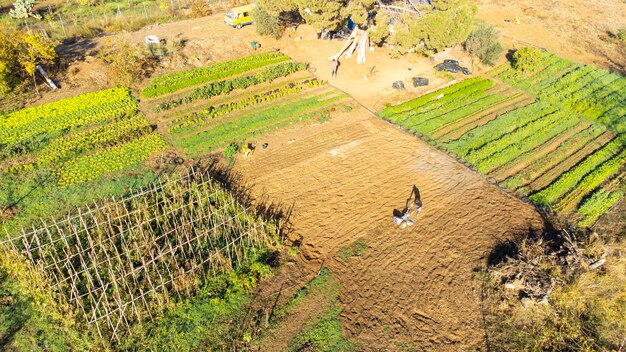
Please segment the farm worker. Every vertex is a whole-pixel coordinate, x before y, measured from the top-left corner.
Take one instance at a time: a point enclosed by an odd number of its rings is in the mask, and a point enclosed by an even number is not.
[[[404,211],[401,216],[394,216],[393,219],[394,223],[404,229],[407,225],[411,227],[414,223],[410,216],[414,213],[417,215],[421,214],[422,204],[419,189],[414,185],[411,193],[409,197],[406,202],[406,206]],[[416,198],[412,201],[410,200],[414,197]]]
[[[407,200],[407,204],[411,199],[414,195],[416,197],[415,198],[410,206],[409,207],[408,205],[407,212],[410,208],[415,207],[415,211],[418,216],[421,213],[422,205],[419,189],[418,189],[415,184],[412,189],[412,191],[408,199]]]
[[[332,77],[336,77],[338,68],[340,64],[338,60],[336,59],[332,59]]]
[[[317,28],[316,31],[317,38],[318,40],[321,39],[322,34],[322,30],[321,28]]]

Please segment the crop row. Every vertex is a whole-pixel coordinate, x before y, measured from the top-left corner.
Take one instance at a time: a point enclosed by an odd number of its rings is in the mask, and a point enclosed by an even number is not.
[[[96,105],[85,109],[72,111],[65,114],[57,115],[50,117],[42,117],[27,124],[16,126],[12,128],[4,128],[0,129],[0,144],[9,144],[21,142],[45,133],[52,133],[87,125],[116,119],[134,114],[137,108],[136,103],[128,94],[126,99],[104,103],[100,102]]]
[[[626,161],[626,148],[621,153],[605,162],[598,167],[589,172],[571,191],[556,204],[556,207],[561,210],[565,210],[570,207],[577,204],[578,200],[583,197],[586,193],[604,183],[619,171],[623,166]]]
[[[454,152],[460,156],[464,157],[473,151],[480,148],[490,142],[499,138],[503,135],[512,132],[518,128],[523,126],[544,116],[556,112],[555,108],[549,104],[544,102],[537,102],[519,109],[511,111],[500,116],[484,125],[475,128],[467,132],[458,139],[445,144],[447,148]]]
[[[452,97],[466,94],[472,86],[471,91],[477,91],[489,89],[493,84],[493,82],[480,77],[476,77],[474,78],[467,79],[458,83],[444,88],[409,101],[395,106],[389,106],[379,112],[379,116],[392,120],[391,116],[413,110],[426,105],[435,102],[443,104]]]
[[[415,125],[411,126],[411,129],[416,129],[423,134],[430,135],[438,130],[458,121],[485,110],[507,99],[506,97],[500,94],[490,94],[475,100],[469,100],[453,110],[441,109],[430,115],[439,115],[434,118],[427,119]]]
[[[79,133],[52,140],[37,156],[37,164],[47,164],[62,159],[75,156],[84,152],[103,147],[107,147],[124,142],[138,137],[150,131],[150,123],[143,117],[138,115],[132,118],[119,121],[111,124],[98,127]]]
[[[587,199],[583,201],[578,209],[581,219],[579,223],[580,226],[590,226],[603,214],[610,209],[613,205],[619,201],[623,194],[621,192],[617,191],[610,192],[603,188],[599,188],[594,192]]]
[[[125,168],[146,160],[151,155],[156,152],[167,148],[166,144],[160,135],[156,134],[149,134],[127,143],[115,146],[95,153],[70,160],[62,165],[57,171],[58,182],[61,187],[89,181],[108,173],[119,171]]]
[[[554,182],[547,187],[536,193],[531,195],[530,199],[538,204],[553,205],[567,193],[576,187],[582,179],[586,176],[593,170],[617,154],[623,148],[624,138],[617,138],[587,157],[573,168],[564,173]]]
[[[240,100],[211,107],[200,112],[184,116],[173,121],[170,125],[169,132],[181,132],[180,129],[196,125],[221,115],[229,113],[233,111],[245,109],[245,108],[291,95],[301,91],[305,88],[310,88],[322,85],[325,82],[312,79],[294,83],[290,83],[282,87],[244,98]]]
[[[126,106],[134,102],[130,95],[130,91],[126,88],[113,88],[79,95],[74,97],[31,107],[13,112],[3,116],[0,119],[0,130],[7,130],[26,125],[38,120],[45,120],[60,116],[65,116],[84,111],[103,110],[97,108],[101,106],[105,107]]]
[[[260,72],[256,74],[242,76],[222,81],[214,82],[207,84],[200,88],[195,89],[188,95],[182,98],[177,99],[159,104],[157,108],[158,111],[168,110],[178,106],[190,103],[196,100],[207,99],[216,96],[227,94],[236,89],[244,89],[265,82],[271,82],[278,78],[287,76],[295,72],[301,71],[307,68],[306,64],[291,62],[286,62],[265,68]]]
[[[559,111],[558,111],[544,115],[539,118],[519,126],[510,132],[502,135],[486,144],[485,144],[466,155],[466,160],[472,163],[476,163],[485,160],[495,153],[501,151],[509,145],[522,142],[527,138],[533,136],[539,132],[549,130],[555,126],[562,123],[567,123],[564,113]],[[576,118],[570,120],[577,122]]]
[[[533,148],[526,147],[516,151],[510,151],[511,155],[509,159],[495,166],[495,170],[489,172],[499,181],[507,180],[501,185],[508,188],[515,189],[521,185],[522,179],[522,175],[518,173],[514,175],[510,173],[513,169],[519,170],[519,166],[525,166],[521,171],[524,177],[530,177],[531,173],[523,169],[529,169],[540,173],[541,168],[540,165],[544,167],[552,162],[558,163],[563,160],[558,158],[561,153],[566,153],[564,157],[578,150],[607,129],[602,124],[594,124],[589,121],[581,119],[578,123],[568,128],[542,143]],[[514,146],[508,146],[509,149]]]
[[[289,60],[289,58],[281,53],[273,52],[268,52],[249,56],[234,60],[219,63],[206,67],[198,68],[186,71],[178,72],[158,77],[152,80],[150,84],[142,91],[141,96],[147,98],[158,96],[191,86],[240,74],[256,68]]]
[[[587,85],[607,74],[607,71],[598,70],[590,66],[582,66],[568,73],[557,80],[548,87],[544,88],[538,95],[539,98],[544,99],[548,99],[559,102],[561,101],[563,96],[576,92]]]
[[[459,92],[450,94],[411,110],[389,116],[385,118],[399,125],[407,127],[407,123],[418,121],[423,122],[443,115],[448,112],[456,110],[472,102],[479,101],[493,94],[485,90],[486,84],[476,84],[461,93]]]
[[[551,82],[555,81],[568,72],[573,69],[580,67],[580,65],[548,53],[542,54],[544,66],[531,73],[523,73],[511,68],[497,75],[498,78],[511,85],[527,91],[534,94],[541,92],[543,88],[550,86]],[[509,66],[507,63],[503,66]]]
[[[520,133],[506,135],[497,142],[507,139],[510,139],[504,143],[508,145],[498,150],[476,162],[474,164],[479,171],[483,173],[487,173],[505,164],[523,154],[532,150],[569,129],[573,129],[582,122],[576,118],[567,118],[561,123],[558,119],[550,123],[534,126],[534,130],[529,135],[524,136]]]
[[[195,151],[201,149],[209,149],[219,147],[233,140],[238,136],[292,117],[316,109],[346,97],[342,95],[328,99],[328,94],[300,99],[291,103],[260,112],[251,113],[236,120],[223,123],[210,129],[191,136],[182,140],[178,143],[181,147],[190,151]]]

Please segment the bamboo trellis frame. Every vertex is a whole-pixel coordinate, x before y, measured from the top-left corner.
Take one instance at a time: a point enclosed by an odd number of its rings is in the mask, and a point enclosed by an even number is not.
[[[194,169],[185,177],[171,180],[167,179],[118,201],[113,198],[100,204],[94,203],[58,221],[42,221],[40,225],[2,242],[19,251],[45,273],[52,284],[52,288],[80,311],[86,322],[94,325],[101,337],[119,341],[134,323],[152,317],[163,309],[174,295],[188,296],[208,277],[243,264],[258,250],[273,240],[267,222],[238,203],[232,195],[222,189],[201,171]]]

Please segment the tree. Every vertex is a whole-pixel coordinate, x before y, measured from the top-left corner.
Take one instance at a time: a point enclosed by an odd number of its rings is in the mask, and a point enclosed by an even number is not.
[[[270,14],[263,6],[259,4],[253,9],[252,13],[255,23],[256,32],[261,35],[267,35],[277,39],[281,38],[282,32],[281,25],[278,16]]]
[[[297,0],[298,9],[301,15],[309,25],[318,28],[322,28],[330,30],[338,30],[344,22],[345,19],[342,15],[342,9],[345,5],[344,1],[334,0]]]
[[[531,47],[525,47],[517,50],[513,55],[513,60],[512,64],[513,68],[523,73],[527,73],[536,71],[540,67],[542,59],[541,51],[539,49]]]
[[[482,24],[480,26],[472,31],[465,42],[465,50],[472,55],[476,56],[484,63],[493,66],[494,62],[503,51],[501,44],[499,42],[498,33],[494,26]]]
[[[374,43],[380,46],[390,35],[390,31],[389,26],[390,19],[388,13],[384,11],[377,12],[375,19],[375,26],[371,27],[369,32],[370,40]]]
[[[36,69],[36,65],[52,61],[56,56],[53,43],[45,39],[40,35],[21,31],[2,26],[0,26],[0,95],[4,95],[11,91],[19,81],[34,74]]]
[[[21,19],[25,19],[29,17],[38,18],[36,19],[41,19],[41,16],[32,12],[35,2],[35,0],[16,0],[13,4],[13,9],[9,11],[9,15],[14,18]]]
[[[431,52],[436,52],[463,42],[467,39],[473,24],[473,20],[477,10],[474,6],[469,6],[465,0],[432,0],[433,10],[426,13],[423,18],[418,19],[414,17],[409,17],[402,23],[397,26],[394,41],[399,47],[399,51],[402,53],[414,51]]]

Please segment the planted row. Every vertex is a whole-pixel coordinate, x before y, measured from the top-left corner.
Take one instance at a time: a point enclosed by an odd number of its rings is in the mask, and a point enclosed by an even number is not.
[[[481,85],[479,89],[486,89],[493,85],[493,82],[480,77],[473,78],[467,79],[458,83],[444,88],[409,101],[395,106],[391,106],[387,107],[378,113],[381,117],[388,118],[393,115],[409,111],[445,97],[454,93],[464,94],[466,89],[477,84]]]
[[[611,158],[622,150],[625,138],[617,138],[612,141],[586,158],[573,168],[563,174],[554,182],[547,187],[531,196],[530,199],[538,204],[553,205],[567,193],[579,184],[582,179],[593,170]]]
[[[508,112],[491,121],[484,125],[476,127],[466,133],[458,139],[452,142],[446,143],[446,147],[452,151],[463,157],[505,134],[510,133],[518,128],[549,114],[553,113],[557,110],[549,104],[541,102],[537,102],[519,109]]]
[[[91,154],[73,159],[63,164],[57,171],[58,182],[60,186],[67,186],[92,180],[97,178],[105,174],[119,171],[125,168],[147,160],[149,156],[158,151],[166,149],[167,145],[160,135],[156,134],[151,134],[134,140],[130,142]]]
[[[466,157],[467,160],[474,163],[484,160],[488,158],[495,153],[501,151],[507,146],[521,142],[527,138],[533,136],[543,131],[549,130],[559,124],[568,124],[567,120],[572,120],[577,123],[577,118],[571,119],[567,119],[565,114],[557,111],[540,117],[528,123],[521,125],[509,133],[504,134],[477,149],[471,151]]]
[[[465,90],[441,96],[423,105],[410,110],[388,116],[385,118],[388,120],[408,128],[406,124],[416,119],[420,121],[430,120],[445,114],[445,113],[462,107],[474,102],[485,98],[493,94],[485,90],[492,85],[492,81],[487,81],[473,85]]]
[[[132,118],[119,121],[109,125],[102,126],[79,133],[52,140],[37,156],[37,164],[47,164],[61,159],[75,156],[89,150],[110,146],[131,140],[149,132],[151,130],[149,122],[141,116],[136,116]]]
[[[116,119],[134,114],[137,108],[136,101],[130,96],[130,92],[126,89],[126,94],[125,98],[110,102],[94,101],[94,105],[85,108],[81,110],[71,110],[63,114],[54,114],[50,116],[43,116],[26,124],[21,124],[10,127],[0,128],[0,144],[9,144],[22,142],[46,133],[63,132],[70,129],[87,125]]]
[[[207,67],[198,68],[186,71],[178,72],[158,77],[152,80],[149,86],[142,91],[141,96],[146,98],[153,97],[176,91],[183,88],[213,80],[222,79],[231,76],[243,73],[250,70],[277,63],[289,60],[289,58],[281,53],[275,52],[269,52],[249,56],[234,60],[215,64]]]
[[[252,113],[236,120],[227,122],[216,126],[210,129],[194,135],[180,141],[179,146],[190,151],[196,151],[202,149],[209,149],[222,146],[239,136],[295,116],[306,113],[345,98],[344,95],[330,97],[333,93],[323,94],[323,95],[305,98],[277,108],[266,109],[265,111]]]
[[[480,172],[487,173],[505,164],[523,154],[529,152],[560,134],[581,124],[581,121],[575,118],[567,119],[562,123],[557,122],[539,127],[528,136],[524,137],[519,136],[511,137],[506,146],[499,150],[475,163],[474,164]]]
[[[460,107],[454,106],[454,110],[444,109],[440,109],[433,115],[438,114],[439,116],[427,120],[415,127],[423,134],[429,135],[447,126],[473,115],[481,112],[489,108],[506,100],[508,98],[500,94],[492,94],[473,100],[469,100],[463,103]]]
[[[51,119],[55,117],[69,115],[83,111],[93,111],[94,107],[97,110],[110,109],[121,106],[126,106],[135,101],[131,98],[129,89],[125,88],[114,88],[83,94],[70,98],[31,107],[10,113],[0,118],[0,130],[12,129],[21,126],[27,125],[35,121],[45,119]],[[101,106],[104,109],[97,109]]]
[[[180,132],[181,129],[199,124],[215,117],[252,106],[294,94],[301,91],[305,88],[310,88],[322,85],[324,83],[315,79],[294,83],[290,83],[282,87],[263,93],[244,98],[238,101],[223,104],[216,106],[212,106],[200,112],[187,115],[172,122],[169,132]]]
[[[578,209],[578,212],[581,217],[579,224],[581,226],[592,226],[598,218],[616,204],[622,196],[622,192],[617,191],[611,192],[603,188],[600,188],[594,192],[590,197],[583,201]]]
[[[190,103],[196,100],[207,99],[216,96],[227,94],[236,89],[244,89],[265,82],[271,82],[278,78],[287,76],[292,73],[304,70],[308,67],[306,64],[291,62],[287,62],[265,68],[257,74],[242,76],[222,81],[210,83],[200,88],[195,89],[187,96],[167,102],[159,104],[157,108],[158,111],[168,110],[178,106]]]

